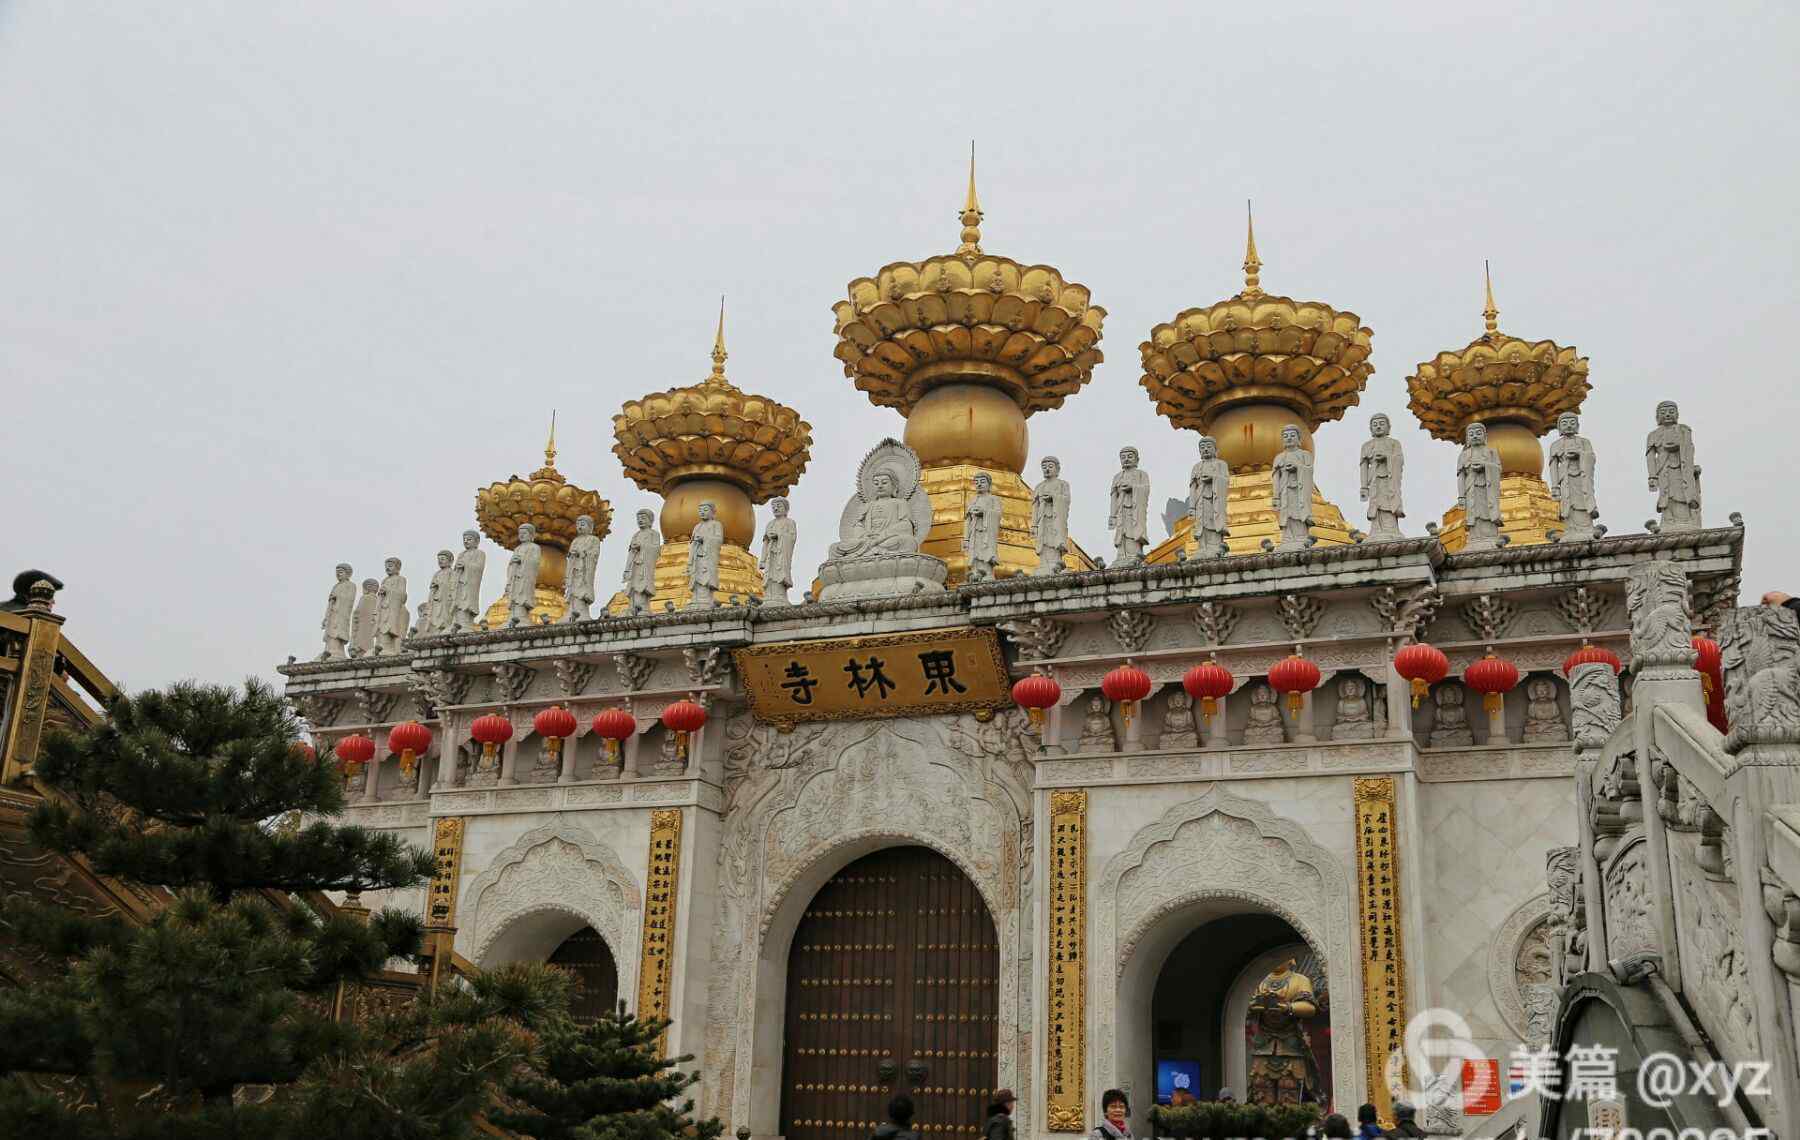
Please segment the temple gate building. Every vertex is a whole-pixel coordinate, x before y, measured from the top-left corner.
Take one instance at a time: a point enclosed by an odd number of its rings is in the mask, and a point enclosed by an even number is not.
[[[1574,349],[1500,333],[1492,301],[1481,337],[1414,370],[1409,407],[1434,435],[1456,442],[1463,501],[1426,526],[1402,509],[1398,446],[1365,450],[1366,535],[1311,482],[1314,437],[1364,394],[1372,333],[1353,312],[1264,292],[1252,236],[1244,291],[1157,324],[1141,347],[1141,385],[1171,423],[1214,442],[1189,483],[1190,511],[1158,545],[1143,533],[1144,487],[1131,456],[1113,487],[1113,551],[1091,554],[1067,535],[1067,485],[1030,451],[1028,420],[1081,393],[1097,365],[1105,311],[1058,270],[984,252],[972,175],[957,249],[855,279],[835,308],[837,355],[857,389],[906,418],[899,440],[872,441],[841,520],[797,519],[840,534],[824,567],[792,567],[793,534],[755,519],[805,473],[811,430],[796,411],[727,380],[723,319],[706,379],[626,403],[613,422],[625,474],[665,499],[660,518],[634,527],[625,589],[594,591],[593,549],[615,528],[608,503],[545,466],[477,494],[479,529],[509,553],[506,593],[480,599],[480,537],[443,553],[414,625],[397,571],[375,587],[368,622],[401,615],[397,650],[366,634],[354,587],[333,592],[324,654],[281,669],[325,756],[347,737],[373,740],[373,762],[347,765],[348,821],[400,834],[440,856],[429,888],[364,904],[411,906],[475,965],[547,959],[577,971],[589,1013],[615,1001],[672,1018],[668,1048],[697,1056],[701,1109],[759,1138],[850,1140],[870,1132],[894,1092],[912,1093],[926,1134],[976,1137],[992,1090],[1013,1088],[1026,1135],[1086,1131],[1107,1087],[1128,1090],[1136,1119],[1172,1091],[1388,1105],[1383,1069],[1413,1011],[1456,1010],[1490,1056],[1549,1039],[1555,998],[1546,856],[1577,839],[1566,661],[1628,654],[1627,578],[1649,559],[1680,568],[1699,629],[1735,603],[1744,531],[1702,526],[1690,441],[1672,434],[1660,528],[1616,536],[1593,526],[1591,456],[1569,423],[1547,462],[1539,440],[1587,394],[1587,363]],[[430,730],[427,749],[396,750],[389,735],[410,720]],[[1438,668],[1395,663],[1415,643],[1436,648]]]

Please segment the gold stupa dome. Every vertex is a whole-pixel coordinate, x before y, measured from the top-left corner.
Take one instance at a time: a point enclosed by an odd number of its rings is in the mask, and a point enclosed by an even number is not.
[[[1030,452],[1026,417],[1056,408],[1087,384],[1102,356],[1098,347],[1106,310],[1091,303],[1090,291],[1051,266],[1027,264],[983,251],[972,149],[967,194],[960,214],[961,241],[955,251],[917,261],[894,262],[848,284],[847,299],[834,303],[836,355],[847,376],[878,406],[895,408],[907,419],[905,442],[921,457],[924,483],[933,504],[933,528],[922,549],[948,562],[953,584],[967,573],[967,558],[960,548],[963,516],[976,472],[989,473],[1002,504],[998,574],[1022,573],[1037,564],[1029,529],[1030,494],[1020,476]],[[1071,568],[1091,566],[1085,555],[1075,554]]]
[[[482,533],[508,551],[518,546],[518,527],[528,522],[536,527],[541,553],[535,603],[530,616],[534,623],[547,614],[551,620],[560,619],[566,609],[564,590],[566,551],[577,534],[577,521],[583,514],[593,519],[595,536],[604,538],[610,530],[611,507],[597,492],[573,486],[556,467],[555,420],[554,413],[542,466],[525,479],[516,475],[504,482],[496,482],[475,492],[475,514]],[[506,600],[502,597],[491,606],[486,617],[491,628],[504,625],[508,617]]]
[[[628,477],[641,488],[665,498],[659,521],[664,543],[658,564],[656,606],[668,599],[685,606],[689,596],[685,569],[688,543],[702,502],[713,502],[727,540],[721,553],[720,594],[760,598],[763,587],[755,558],[748,551],[755,528],[753,507],[788,491],[803,473],[810,458],[811,428],[795,410],[767,397],[743,392],[725,377],[724,309],[722,300],[709,375],[697,383],[627,401],[614,418],[615,451]]]
[[[1156,325],[1140,348],[1143,371],[1140,382],[1155,403],[1157,412],[1177,426],[1213,436],[1233,475],[1228,510],[1230,553],[1257,552],[1263,538],[1280,539],[1270,500],[1270,466],[1281,449],[1281,429],[1291,424],[1300,427],[1304,446],[1312,449],[1312,431],[1356,405],[1371,373],[1372,332],[1356,314],[1319,301],[1299,301],[1263,291],[1252,219],[1247,219],[1244,289],[1231,298],[1182,311],[1172,321]],[[1315,496],[1313,534],[1322,545],[1352,541],[1339,509]],[[1171,561],[1182,548],[1193,554],[1190,524],[1184,519],[1173,536],[1146,557],[1151,561]]]
[[[1478,422],[1487,426],[1489,443],[1499,453],[1502,467],[1501,503],[1503,530],[1514,545],[1547,542],[1549,531],[1561,528],[1558,507],[1542,480],[1544,457],[1539,438],[1554,426],[1560,414],[1578,412],[1589,391],[1588,362],[1574,347],[1562,347],[1549,340],[1527,341],[1499,331],[1490,275],[1484,268],[1484,333],[1461,350],[1440,352],[1433,360],[1421,363],[1407,380],[1410,410],[1432,436],[1461,446],[1467,427]],[[1446,549],[1460,550],[1466,541],[1461,509],[1447,511],[1441,536]]]

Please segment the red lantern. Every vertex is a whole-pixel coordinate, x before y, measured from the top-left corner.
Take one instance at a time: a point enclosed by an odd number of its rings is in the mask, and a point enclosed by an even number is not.
[[[665,707],[660,719],[667,729],[676,732],[680,757],[686,761],[689,734],[700,730],[707,723],[708,715],[706,709],[694,701],[682,700]]]
[[[1061,698],[1061,686],[1056,680],[1040,672],[1020,679],[1012,687],[1011,694],[1016,705],[1027,709],[1032,725],[1041,726],[1044,719],[1044,710],[1054,707]]]
[[[559,706],[552,706],[537,713],[533,721],[533,728],[537,735],[544,740],[544,749],[548,757],[560,765],[563,739],[573,735],[577,727],[577,722],[571,711]]]
[[[1490,653],[1465,668],[1464,680],[1470,687],[1483,694],[1483,707],[1491,715],[1502,707],[1504,694],[1516,687],[1520,675],[1517,667],[1505,659]]]
[[[316,763],[317,753],[313,745],[305,741],[301,740],[292,742],[289,747],[290,754],[296,759],[308,763]]]
[[[1695,666],[1701,676],[1704,694],[1708,703],[1712,702],[1715,692],[1722,689],[1722,651],[1718,642],[1702,635],[1696,635],[1691,638],[1692,644],[1698,655]]]
[[[1396,672],[1410,683],[1412,708],[1417,708],[1422,698],[1428,694],[1431,685],[1443,679],[1449,672],[1449,661],[1444,653],[1428,643],[1415,642],[1401,648],[1396,655],[1394,661]]]
[[[609,761],[617,762],[621,742],[635,734],[637,727],[636,718],[623,708],[604,709],[593,718],[592,730],[605,740]]]
[[[1129,662],[1113,669],[1102,678],[1101,687],[1102,693],[1110,700],[1120,704],[1125,722],[1129,724],[1135,712],[1137,703],[1150,693],[1152,684],[1149,674]]]
[[[353,734],[339,740],[334,750],[339,762],[340,773],[347,777],[356,769],[373,759],[375,752],[374,742],[370,737],[359,734]]]
[[[1566,679],[1570,678],[1575,667],[1581,664],[1592,663],[1607,664],[1617,676],[1622,670],[1622,663],[1619,657],[1609,649],[1585,643],[1569,655],[1562,664],[1562,671]]]
[[[1303,702],[1303,695],[1315,689],[1321,681],[1321,673],[1316,664],[1298,654],[1294,654],[1276,663],[1269,669],[1268,680],[1271,686],[1287,695],[1290,712],[1296,717],[1300,714]]]
[[[1188,669],[1182,679],[1183,688],[1190,696],[1200,701],[1205,722],[1209,725],[1217,710],[1217,702],[1230,694],[1234,684],[1234,677],[1229,671],[1215,661],[1208,661]]]
[[[503,716],[490,713],[475,719],[470,728],[470,736],[482,745],[485,770],[490,770],[497,747],[509,740],[513,734],[513,727],[509,719]]]
[[[407,721],[396,726],[389,732],[388,745],[390,751],[399,751],[401,769],[405,776],[410,780],[418,756],[429,750],[432,742],[432,732],[417,721]]]

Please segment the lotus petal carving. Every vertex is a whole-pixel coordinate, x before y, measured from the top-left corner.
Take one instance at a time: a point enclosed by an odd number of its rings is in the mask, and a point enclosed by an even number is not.
[[[1486,334],[1458,352],[1441,352],[1431,361],[1421,363],[1408,379],[1409,406],[1421,424],[1437,439],[1460,443],[1467,425],[1500,418],[1523,423],[1539,436],[1545,433],[1562,413],[1578,411],[1591,387],[1588,381],[1588,362],[1574,347],[1562,347],[1550,341],[1529,342],[1501,333]]]
[[[566,548],[576,535],[576,520],[583,515],[593,517],[596,537],[604,538],[610,531],[611,507],[598,493],[571,485],[549,462],[526,479],[516,476],[505,482],[496,482],[476,492],[476,517],[483,533],[502,547],[510,549],[516,547],[518,526],[529,522],[537,528],[539,540]]]
[[[628,477],[645,490],[662,495],[674,477],[702,475],[738,483],[758,505],[787,491],[803,473],[810,458],[811,428],[795,410],[766,397],[747,394],[727,382],[710,379],[700,384],[653,394],[626,403],[614,420],[614,449]]]

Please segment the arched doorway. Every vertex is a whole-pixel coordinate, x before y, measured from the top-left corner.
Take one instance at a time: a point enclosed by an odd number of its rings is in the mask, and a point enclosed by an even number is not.
[[[590,926],[579,930],[563,941],[547,960],[550,965],[562,967],[572,973],[577,985],[577,991],[571,1006],[571,1013],[578,1021],[590,1022],[616,1007],[618,1000],[618,975],[616,962],[610,948],[602,936]]]
[[[885,1103],[895,1093],[908,1093],[917,1105],[916,1128],[930,1136],[978,1137],[998,1069],[998,944],[993,920],[976,887],[953,862],[928,848],[909,846],[884,849],[850,863],[817,891],[798,925],[788,957],[780,1130],[787,1140],[861,1140],[885,1119]]]
[[[1161,965],[1151,998],[1151,1079],[1158,1103],[1169,1103],[1176,1089],[1184,1087],[1199,1100],[1213,1099],[1228,1088],[1236,1101],[1314,1101],[1330,1104],[1332,1067],[1329,983],[1323,962],[1284,918],[1264,912],[1250,911],[1214,918],[1196,927],[1176,944]],[[1283,1006],[1312,1010],[1308,1016],[1294,1017]]]

